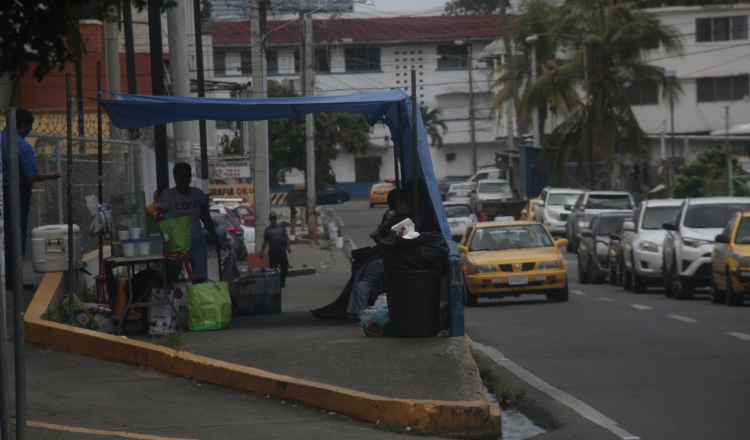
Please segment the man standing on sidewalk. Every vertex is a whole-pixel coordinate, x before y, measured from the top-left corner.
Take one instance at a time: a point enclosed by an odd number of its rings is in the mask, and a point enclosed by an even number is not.
[[[265,250],[268,245],[269,250],[268,255],[270,269],[280,267],[281,273],[281,288],[285,287],[285,279],[288,272],[289,265],[287,253],[291,253],[291,249],[289,237],[286,228],[282,225],[277,223],[277,215],[272,211],[269,216],[270,225],[265,229],[264,238],[259,256],[263,259]]]
[[[33,183],[61,178],[57,172],[50,174],[42,174],[37,167],[34,148],[24,139],[32,129],[34,121],[34,116],[29,110],[22,108],[16,109],[18,160],[20,183],[21,235],[22,253],[26,243],[27,230],[31,201]],[[7,127],[0,133],[2,148],[3,203],[3,218],[6,230],[4,235],[5,259],[6,289],[12,289],[13,279],[13,260],[10,254],[10,234],[8,229],[10,225],[10,177],[8,148],[9,144],[8,140],[9,131]],[[33,286],[24,284],[24,288],[33,288]]]

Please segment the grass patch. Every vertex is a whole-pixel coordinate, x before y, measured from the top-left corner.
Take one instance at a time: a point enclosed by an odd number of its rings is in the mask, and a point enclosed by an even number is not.
[[[526,394],[525,391],[514,386],[510,383],[494,376],[491,366],[485,361],[483,357],[473,350],[471,350],[472,357],[476,364],[481,378],[488,391],[495,395],[502,408],[515,407],[522,402]]]
[[[415,426],[398,424],[387,421],[377,420],[379,421],[371,425],[375,428],[384,431],[419,436],[427,436],[431,434],[429,432],[421,428]]]
[[[485,360],[475,352],[472,349],[471,353],[474,360],[477,366],[480,376],[484,382],[486,380],[492,375],[492,370],[489,364],[487,364]]]
[[[137,336],[132,338],[139,340],[168,348],[177,349],[184,344],[184,332],[177,332],[159,336],[151,335]]]

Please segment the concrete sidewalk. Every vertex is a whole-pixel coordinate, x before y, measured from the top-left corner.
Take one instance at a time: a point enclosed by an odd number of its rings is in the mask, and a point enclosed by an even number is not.
[[[399,426],[415,426],[438,435],[468,438],[500,434],[500,412],[487,399],[464,337],[399,339],[366,337],[360,326],[344,326],[342,321],[319,321],[308,312],[335,299],[350,276],[350,263],[344,250],[306,243],[293,245],[289,259],[293,269],[315,268],[315,274],[288,278],[282,294],[282,313],[274,315],[235,316],[230,329],[208,332],[187,332],[179,351],[152,344],[76,328],[40,319],[61,283],[61,274],[48,274],[41,283],[26,314],[26,340],[68,351],[146,367],[152,371],[188,378],[324,409],[374,423],[379,421]],[[141,402],[145,411],[158,411],[165,403],[158,400]],[[129,396],[126,390],[120,398],[126,401]],[[97,387],[109,386],[98,382]]]

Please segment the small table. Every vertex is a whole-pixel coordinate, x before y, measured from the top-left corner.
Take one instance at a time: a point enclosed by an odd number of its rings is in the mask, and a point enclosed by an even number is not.
[[[124,314],[118,325],[118,335],[122,334],[123,327],[131,308],[158,306],[169,305],[180,320],[180,326],[183,331],[186,327],[185,323],[175,307],[173,301],[167,293],[167,289],[169,277],[168,263],[169,259],[160,254],[153,255],[126,257],[111,257],[104,260],[105,269],[108,279],[112,281],[112,270],[116,267],[124,265],[127,269],[128,289],[127,296],[127,300]],[[162,263],[162,281],[165,291],[165,297],[143,302],[144,297],[151,293],[147,291],[140,295],[137,299],[133,297],[132,286],[132,278],[135,273],[134,266],[149,263]],[[110,287],[112,282],[108,281]],[[111,287],[108,291],[112,292]]]

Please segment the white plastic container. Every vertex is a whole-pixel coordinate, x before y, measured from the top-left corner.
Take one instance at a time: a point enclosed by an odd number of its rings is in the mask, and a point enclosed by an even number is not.
[[[400,222],[392,227],[391,230],[396,232],[402,237],[411,232],[415,232],[415,225],[411,219],[408,218]]]
[[[151,242],[147,239],[139,239],[137,242],[138,249],[138,253],[141,257],[142,256],[150,255],[151,247]]]
[[[344,245],[344,238],[340,236],[339,236],[335,238],[335,248],[341,249]]]
[[[139,239],[141,236],[141,228],[139,227],[131,227],[130,229],[129,227],[130,237],[132,239]]]
[[[128,257],[138,256],[138,250],[137,241],[132,239],[127,240],[122,240],[123,256]]]
[[[64,271],[68,270],[68,224],[58,224],[56,225],[47,225],[33,229],[31,233],[32,249],[32,256],[33,268],[35,272],[40,273]],[[76,262],[77,267],[82,259],[81,240],[80,226],[73,225],[73,233],[74,258]]]

